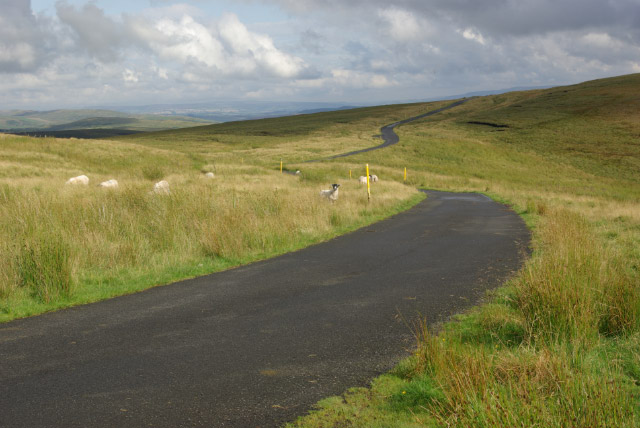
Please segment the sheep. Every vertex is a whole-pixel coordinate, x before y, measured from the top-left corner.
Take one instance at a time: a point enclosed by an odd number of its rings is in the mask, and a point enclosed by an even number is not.
[[[79,176],[70,178],[66,183],[67,185],[71,184],[78,185],[76,184],[88,185],[89,183],[89,178],[85,175],[81,175]]]
[[[295,173],[295,175],[301,175],[301,171],[300,170],[296,170]]]
[[[207,172],[206,174],[205,172],[205,177],[210,179],[215,178],[215,174],[212,172]]]
[[[360,176],[359,179],[358,178],[360,184],[367,184],[367,177],[363,176]]]
[[[108,188],[118,188],[118,184],[117,180],[113,179],[111,179],[101,183],[98,185],[99,187]]]
[[[340,184],[332,184],[332,189],[326,190],[322,190],[320,191],[320,195],[325,197],[333,202],[337,200],[338,198],[339,189]]]
[[[163,180],[162,181],[155,183],[154,187],[153,188],[153,192],[157,194],[168,194],[170,193],[169,184],[167,181]]]
[[[371,181],[373,182],[377,182],[378,181],[378,177],[375,175],[371,175],[369,176]]]

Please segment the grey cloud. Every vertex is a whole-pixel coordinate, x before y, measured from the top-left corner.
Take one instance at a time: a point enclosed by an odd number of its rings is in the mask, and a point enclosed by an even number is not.
[[[637,29],[640,22],[640,3],[636,0],[456,0],[351,0],[347,2],[340,0],[263,0],[269,3],[275,3],[295,13],[308,13],[312,11],[323,11],[333,14],[337,10],[349,10],[364,19],[367,13],[372,14],[378,9],[385,9],[395,7],[409,11],[420,16],[456,24],[463,27],[473,26],[487,33],[498,35],[516,35],[539,34],[550,32],[615,26],[631,29]]]
[[[77,44],[91,55],[103,61],[116,61],[119,57],[119,50],[121,46],[126,45],[127,41],[127,32],[125,26],[107,17],[102,10],[93,4],[89,3],[84,5],[80,10],[62,1],[56,3],[56,9],[58,18],[72,30]]]
[[[300,35],[300,46],[305,50],[314,54],[319,55],[326,51],[325,46],[326,42],[326,38],[317,32],[313,30],[308,29]]]
[[[46,19],[37,17],[32,13],[30,1],[18,0],[3,0],[0,10],[0,72],[10,73],[15,72],[27,72],[36,70],[47,59],[47,38],[41,27],[47,25]]]
[[[262,0],[280,6],[299,16],[313,16],[312,20],[329,30],[358,28],[365,43],[373,48],[368,52],[344,48],[345,60],[354,68],[365,71],[368,64],[393,64],[390,72],[405,76],[429,76],[435,81],[453,81],[456,76],[464,76],[470,80],[467,85],[479,80],[478,75],[487,81],[493,78],[498,80],[513,79],[515,84],[526,85],[529,79],[547,79],[552,83],[599,77],[611,73],[633,72],[638,69],[640,42],[640,0],[349,0]]]

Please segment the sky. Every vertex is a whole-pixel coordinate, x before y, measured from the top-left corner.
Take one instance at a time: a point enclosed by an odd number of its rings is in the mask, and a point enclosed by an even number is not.
[[[165,0],[0,0],[0,110],[25,109],[80,108],[95,105],[122,106],[230,101],[305,101],[353,104],[375,104],[436,98],[476,91],[576,83],[592,79],[640,72],[640,0],[195,0],[179,1]]]

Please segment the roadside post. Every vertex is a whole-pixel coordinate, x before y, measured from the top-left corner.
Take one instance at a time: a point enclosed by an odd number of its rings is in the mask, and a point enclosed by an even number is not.
[[[407,170],[405,166],[404,171],[404,180],[406,183],[407,175]]]
[[[283,162],[281,158],[280,165],[280,172],[283,173]]]
[[[366,171],[367,187],[368,201],[370,201],[370,179],[369,168],[369,164],[366,164]]]
[[[350,168],[349,173],[349,178],[352,179],[352,171]]]

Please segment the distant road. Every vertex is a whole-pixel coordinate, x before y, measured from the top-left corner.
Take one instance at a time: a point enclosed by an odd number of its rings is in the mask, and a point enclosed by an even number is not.
[[[396,122],[382,127],[381,129],[381,137],[384,142],[377,146],[349,152],[324,158],[307,161],[303,163],[310,163],[350,156],[384,148],[395,144],[399,142],[399,138],[394,130],[397,126],[437,114],[441,112],[458,106],[467,102],[473,98],[466,98],[455,102],[442,108]]]
[[[322,244],[262,262],[125,296],[0,325],[0,427],[273,427],[307,412],[320,398],[342,393],[349,387],[361,385],[390,368],[415,345],[409,331],[401,319],[423,314],[431,324],[476,303],[486,289],[500,285],[521,266],[530,237],[526,227],[516,213],[480,194],[456,194],[428,191],[428,198],[409,211]]]

